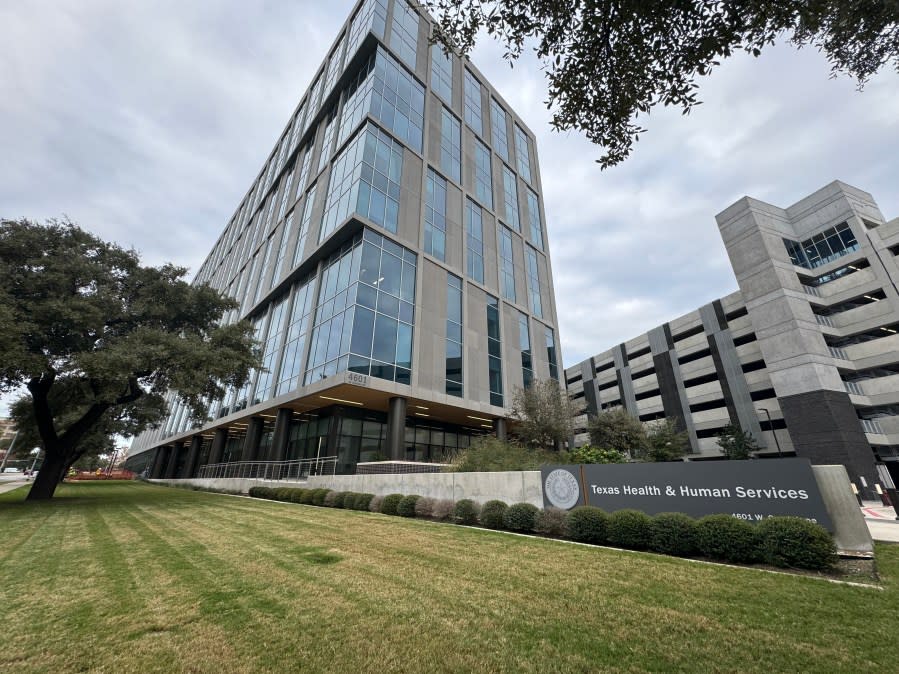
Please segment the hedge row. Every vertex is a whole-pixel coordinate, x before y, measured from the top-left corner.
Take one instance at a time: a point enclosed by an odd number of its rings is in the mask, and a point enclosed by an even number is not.
[[[585,543],[651,551],[674,556],[691,557],[702,556],[721,561],[737,563],[766,563],[774,566],[817,570],[830,568],[836,561],[835,545],[829,533],[818,525],[797,517],[770,517],[755,525],[725,514],[708,516],[695,520],[681,513],[663,513],[653,516],[634,510],[622,510],[609,514],[596,507],[581,506],[567,512],[556,509],[541,510],[528,503],[507,504],[498,500],[489,501],[482,506],[469,499],[455,501],[429,498],[416,495],[391,494],[386,496],[315,489],[252,487],[249,496],[267,499],[375,512],[390,515],[425,518],[527,533],[531,532]]]

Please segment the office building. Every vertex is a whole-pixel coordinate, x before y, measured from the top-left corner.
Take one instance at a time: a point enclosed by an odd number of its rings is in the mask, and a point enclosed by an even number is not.
[[[583,405],[576,443],[587,443],[586,415],[619,406],[643,421],[675,416],[690,437],[691,459],[713,459],[721,456],[716,440],[725,424],[732,423],[752,433],[761,447],[760,456],[799,455],[817,464],[844,464],[861,493],[874,498],[874,484],[888,485],[899,478],[899,272],[899,218],[886,222],[871,195],[837,181],[784,209],[747,197],[738,201],[716,217],[740,290],[566,369],[568,393]]]
[[[135,439],[126,467],[158,476],[193,477],[201,465],[243,461],[279,461],[336,455],[338,473],[353,473],[357,463],[384,460],[438,461],[469,444],[473,435],[502,432],[513,392],[535,378],[558,377],[561,358],[535,136],[473,64],[429,44],[431,19],[405,0],[365,0],[356,4],[260,171],[196,275],[196,283],[208,283],[241,302],[224,320],[252,320],[263,352],[264,370],[254,373],[248,384],[212,404],[212,420],[193,428],[186,409],[170,394],[171,414],[162,426]]]

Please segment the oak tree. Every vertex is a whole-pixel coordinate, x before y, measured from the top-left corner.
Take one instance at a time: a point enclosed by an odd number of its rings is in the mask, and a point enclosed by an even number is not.
[[[434,39],[462,55],[469,54],[481,30],[498,40],[505,49],[505,57],[512,63],[531,45],[542,65],[548,84],[548,106],[552,113],[552,127],[558,131],[577,129],[606,152],[598,161],[604,169],[625,160],[644,129],[636,121],[657,105],[678,106],[686,115],[699,103],[697,78],[707,75],[725,59],[742,50],[758,57],[762,50],[782,38],[799,47],[813,47],[826,54],[834,75],[848,73],[862,87],[872,75],[889,63],[899,71],[899,2],[892,0],[668,0],[422,0],[438,22]]]
[[[196,421],[205,420],[208,402],[222,396],[226,386],[241,386],[260,361],[249,322],[218,326],[222,314],[237,304],[206,284],[191,285],[184,280],[186,269],[169,264],[158,267],[142,266],[136,252],[104,241],[68,221],[50,221],[43,225],[26,220],[0,220],[0,392],[27,389],[26,403],[12,406],[18,428],[31,430],[45,452],[43,465],[27,498],[49,499],[71,464],[114,433],[132,435],[158,423],[167,413],[164,395],[172,389],[190,409]]]

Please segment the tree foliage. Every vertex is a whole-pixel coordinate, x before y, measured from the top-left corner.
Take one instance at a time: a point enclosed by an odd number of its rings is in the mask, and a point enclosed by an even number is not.
[[[207,285],[192,286],[183,280],[186,270],[169,264],[158,267],[141,267],[137,253],[103,241],[68,221],[51,221],[44,225],[24,220],[1,220],[0,229],[0,393],[26,387],[31,403],[13,406],[18,426],[31,429],[45,451],[45,461],[28,498],[49,498],[68,467],[108,433],[134,434],[159,422],[166,412],[163,395],[173,388],[198,421],[206,418],[207,402],[223,395],[226,386],[241,386],[259,361],[248,322],[216,326],[223,312],[237,305]]]
[[[614,449],[599,448],[588,445],[584,445],[570,450],[568,453],[568,458],[572,464],[612,464],[625,463],[627,460],[627,454],[618,450]]]
[[[530,448],[514,442],[504,442],[493,436],[486,435],[474,439],[468,448],[460,449],[450,460],[445,472],[484,472],[538,470],[542,465],[560,462],[560,453],[537,448]]]
[[[646,444],[637,457],[645,461],[656,462],[674,461],[679,460],[690,450],[689,437],[686,431],[682,430],[678,419],[669,417],[652,422],[648,422],[646,428]]]
[[[744,431],[741,427],[733,424],[728,424],[722,430],[717,439],[717,443],[721,449],[722,453],[729,459],[741,460],[750,458],[753,452],[757,451],[759,447],[752,434]]]
[[[553,129],[560,131],[574,129],[584,132],[590,141],[603,147],[605,153],[598,161],[604,169],[625,160],[644,129],[636,121],[657,105],[678,106],[686,115],[699,103],[697,77],[708,75],[724,59],[742,50],[756,56],[782,36],[798,48],[811,45],[826,54],[834,75],[845,73],[855,78],[860,87],[882,67],[891,63],[899,71],[899,4],[894,0],[811,0],[793,3],[776,0],[729,1],[673,0],[669,2],[647,2],[643,0],[570,0],[563,2],[528,0],[423,0],[439,23],[435,38],[461,54],[469,54],[480,30],[500,41],[510,62],[520,57],[526,47],[532,46],[546,74]]]
[[[573,419],[575,415],[575,408],[565,392],[554,379],[534,380],[528,387],[518,390],[513,394],[511,417],[516,420],[513,430],[514,435],[523,443],[531,447],[549,449],[568,441],[573,433]]]
[[[646,433],[641,422],[630,415],[622,408],[603,411],[588,420],[588,432],[590,437],[591,445],[605,449],[615,450],[629,456],[635,456],[646,446]]]

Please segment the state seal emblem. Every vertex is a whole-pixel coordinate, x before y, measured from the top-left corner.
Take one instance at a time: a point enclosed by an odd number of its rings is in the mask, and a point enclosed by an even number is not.
[[[562,509],[567,510],[576,505],[579,497],[579,486],[577,478],[570,472],[564,469],[555,469],[547,475],[544,485],[544,492],[546,497],[553,506]]]

